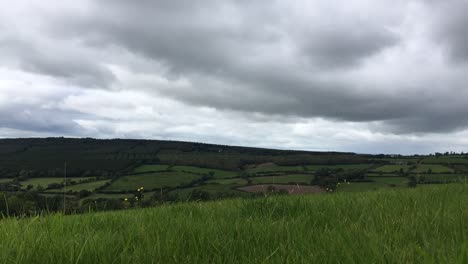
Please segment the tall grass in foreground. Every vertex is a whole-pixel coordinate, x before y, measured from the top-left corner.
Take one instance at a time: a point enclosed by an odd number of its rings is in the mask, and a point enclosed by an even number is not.
[[[8,219],[0,222],[0,263],[260,263],[264,262],[271,263],[468,263],[468,185],[449,185],[406,190],[395,190],[360,193],[344,193],[289,197],[285,196],[251,200],[231,200],[215,202],[179,204],[150,209],[133,210],[70,216],[57,215],[20,220]]]

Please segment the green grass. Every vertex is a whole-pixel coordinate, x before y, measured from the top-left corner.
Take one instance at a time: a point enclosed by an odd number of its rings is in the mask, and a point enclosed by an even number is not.
[[[430,170],[432,170],[432,173],[449,173],[454,172],[454,170],[445,166],[437,164],[419,164],[415,169],[410,172],[415,173],[426,173]]]
[[[134,169],[135,174],[136,173],[153,172],[167,171],[169,167],[169,165],[143,165]]]
[[[375,166],[375,164],[345,164],[341,165],[309,165],[305,166],[306,168],[306,170],[314,171],[325,168],[335,169],[352,170],[366,170],[372,167],[373,166]]]
[[[48,184],[57,183],[61,183],[63,182],[63,178],[31,178],[24,181],[21,181],[20,184],[22,185],[22,189],[26,189],[28,185],[32,185],[35,190],[39,185],[43,187],[43,188],[47,188]],[[86,180],[95,177],[77,177],[73,178],[67,178],[68,180],[72,180],[77,182],[81,180]]]
[[[309,174],[294,174],[292,175],[271,176],[261,177],[250,177],[249,180],[251,180],[253,185],[254,184],[262,184],[264,183],[279,184],[295,183],[300,184],[310,184],[314,177],[313,175]]]
[[[67,186],[66,189],[68,191],[79,191],[84,190],[93,191],[102,186],[106,183],[110,181],[111,180],[99,180],[97,181],[90,182],[88,183],[84,183],[72,185]],[[63,191],[63,188],[59,189],[53,189],[47,191],[49,192],[58,192]]]
[[[190,173],[207,175],[211,172],[215,173],[214,174],[214,178],[220,179],[227,178],[233,178],[238,176],[238,172],[233,171],[229,171],[214,169],[203,168],[191,166],[174,166],[170,169],[173,171],[185,172]]]
[[[131,198],[132,196],[132,194],[131,193],[123,194],[117,194],[97,193],[93,193],[93,194],[87,197],[81,199],[81,201],[83,201],[89,199],[94,200],[102,198],[109,199],[118,199]],[[152,197],[155,192],[144,192],[143,195],[143,199],[146,200]]]
[[[204,203],[185,203],[156,208],[66,216],[57,215],[24,219],[5,219],[0,226],[2,237],[0,241],[0,263],[212,263],[468,263],[468,187],[464,185],[439,185],[424,188],[383,190],[374,192],[272,197],[252,200],[239,199]]]
[[[402,168],[405,172],[409,170],[410,166],[408,165],[384,165],[382,166],[377,168],[372,171],[377,172],[381,172],[388,173],[399,172]]]
[[[104,191],[133,191],[141,187],[145,187],[145,190],[150,190],[159,188],[164,187],[175,187],[180,185],[189,183],[194,180],[199,179],[201,176],[193,174],[181,172],[163,172],[159,173],[154,173],[134,175],[124,176],[119,178],[115,181],[108,187],[106,187]]]
[[[375,190],[390,188],[390,187],[387,183],[377,182],[351,182],[349,183],[342,183],[338,185],[337,190],[339,192],[356,192],[373,191],[377,191]]]

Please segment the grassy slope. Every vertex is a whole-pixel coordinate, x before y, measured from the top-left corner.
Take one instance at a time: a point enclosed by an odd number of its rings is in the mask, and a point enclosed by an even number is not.
[[[90,214],[63,217],[59,215],[21,220],[5,219],[0,226],[2,237],[0,241],[0,263],[250,263],[444,263],[467,263],[468,256],[468,185],[440,185],[433,187],[417,188],[413,190],[395,190],[364,193],[328,194],[312,196],[274,197],[252,200],[230,200],[217,202],[180,204],[158,208]]]

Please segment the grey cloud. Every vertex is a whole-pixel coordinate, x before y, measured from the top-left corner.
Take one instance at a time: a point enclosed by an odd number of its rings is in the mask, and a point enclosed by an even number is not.
[[[451,59],[456,62],[468,62],[468,17],[466,14],[466,10],[468,10],[468,2],[463,0],[453,0],[439,1],[425,0],[430,15],[434,16],[434,23],[430,26],[434,27],[436,41],[447,46]]]
[[[54,77],[64,80],[70,84],[78,85],[90,88],[108,88],[115,81],[115,77],[112,72],[98,61],[99,58],[92,56],[97,53],[86,51],[79,47],[72,41],[67,41],[60,39],[35,39],[32,35],[30,39],[20,36],[10,35],[1,40],[0,38],[0,55],[11,60],[10,64],[17,64],[18,67],[26,71]]]
[[[37,132],[47,132],[57,134],[61,134],[78,136],[83,134],[84,130],[77,124],[72,120],[78,116],[82,117],[84,116],[76,112],[66,111],[58,111],[55,109],[45,109],[39,106],[25,105],[20,105],[16,104],[14,105],[7,105],[0,108],[0,127],[18,130]]]
[[[398,43],[398,38],[393,34],[383,28],[373,28],[372,24],[367,26],[367,28],[362,26],[354,28],[345,27],[337,29],[335,28],[329,29],[321,34],[310,34],[309,39],[304,40],[304,55],[307,56],[312,63],[320,67],[333,68],[357,66],[360,61],[388,47],[392,47]]]
[[[398,26],[401,21],[386,19],[371,21],[358,19],[356,15],[326,9],[312,16],[298,19],[295,13],[287,9],[288,2],[256,1],[252,3],[243,1],[148,1],[103,0],[91,2],[85,13],[75,14],[73,10],[45,18],[47,31],[43,35],[51,42],[57,41],[58,50],[50,46],[46,53],[33,48],[23,48],[25,55],[19,55],[24,69],[73,81],[87,87],[107,88],[116,80],[111,71],[103,66],[102,58],[90,57],[100,51],[118,47],[139,57],[167,67],[168,73],[156,72],[171,80],[186,79],[190,84],[183,87],[152,87],[155,93],[190,104],[249,113],[256,112],[268,115],[281,115],[306,118],[319,117],[334,120],[360,122],[381,121],[385,124],[377,128],[395,133],[442,132],[465,128],[468,122],[468,110],[452,91],[465,90],[463,81],[436,85],[438,77],[421,65],[421,76],[426,76],[413,82],[406,79],[403,71],[393,80],[381,80],[370,73],[367,82],[349,76],[363,67],[365,62],[403,44],[405,40],[388,29]],[[454,57],[461,58],[468,56],[465,34],[466,19],[454,10],[453,16],[441,14],[437,19],[438,34],[445,37]],[[143,69],[132,69],[115,51],[114,58],[104,57],[108,61],[137,72]],[[71,43],[90,51],[77,54],[68,54],[65,49]],[[443,5],[449,11],[454,6],[461,10],[462,2],[452,1],[453,5]],[[453,109],[429,103],[435,100],[457,107]],[[404,13],[406,5],[401,5],[399,10]],[[413,59],[400,57],[402,62]],[[138,87],[121,87],[130,90]],[[432,13],[436,10],[429,4]],[[426,88],[432,92],[423,93]],[[152,67],[146,73],[151,74]],[[396,91],[387,93],[387,89]]]

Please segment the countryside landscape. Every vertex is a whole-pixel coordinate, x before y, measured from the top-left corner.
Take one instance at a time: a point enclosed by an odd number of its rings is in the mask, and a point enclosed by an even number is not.
[[[468,155],[461,153],[437,153],[430,155],[401,156],[397,155],[369,155],[350,153],[293,151],[212,145],[199,143],[141,140],[111,140],[52,138],[33,138],[29,139],[1,139],[0,168],[0,190],[14,195],[10,199],[23,199],[29,203],[10,203],[9,208],[1,207],[3,215],[14,213],[21,215],[54,208],[57,212],[62,208],[70,213],[128,208],[138,206],[150,206],[165,202],[176,202],[259,196],[273,194],[314,194],[328,192],[352,192],[414,188],[447,184],[465,184],[468,179]]]
[[[0,264],[255,264],[259,263],[390,264],[468,264],[468,0],[276,0],[272,1],[206,0],[28,0],[0,1],[0,109]]]
[[[436,153],[429,155],[370,155],[350,153],[294,151],[227,146],[185,142],[145,140],[110,140],[58,138],[0,139],[1,188],[2,198],[0,205],[2,217],[0,228],[4,238],[0,244],[2,263],[126,263],[134,261],[146,263],[257,263],[261,262],[292,263],[312,261],[350,263],[401,263],[424,262],[465,263],[468,259],[466,239],[468,235],[467,184],[468,157],[463,153]]]

